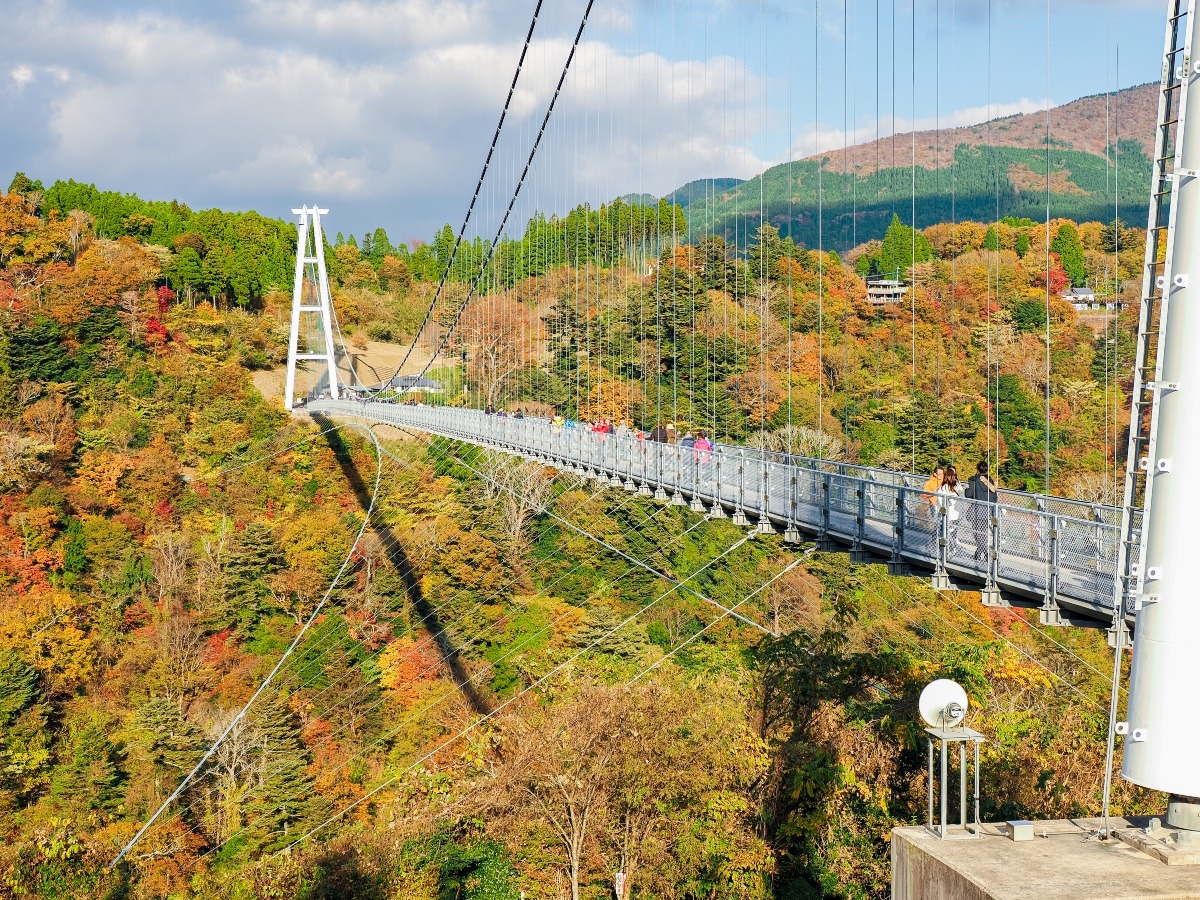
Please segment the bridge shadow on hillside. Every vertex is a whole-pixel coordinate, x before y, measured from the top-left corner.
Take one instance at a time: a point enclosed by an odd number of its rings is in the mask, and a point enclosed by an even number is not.
[[[389,560],[403,581],[406,593],[419,621],[423,623],[438,649],[439,655],[450,671],[453,680],[473,710],[478,714],[485,714],[491,711],[491,705],[487,697],[474,685],[462,660],[460,652],[447,632],[437,611],[423,595],[419,578],[393,529],[377,519],[373,522],[373,529],[379,536]],[[335,427],[335,422],[320,414],[313,414],[312,419],[322,430],[339,466],[350,485],[364,513],[370,508],[372,488],[362,477],[354,463],[350,450],[339,431],[327,430]]]

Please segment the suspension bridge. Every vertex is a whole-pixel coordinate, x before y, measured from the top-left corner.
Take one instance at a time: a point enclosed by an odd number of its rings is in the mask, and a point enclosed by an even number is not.
[[[309,412],[417,430],[524,457],[646,497],[692,508],[715,518],[729,517],[761,534],[779,534],[796,544],[807,534],[824,550],[845,548],[854,562],[887,561],[892,572],[927,571],[939,590],[966,586],[980,591],[986,604],[997,605],[1036,604],[1043,624],[1111,626],[1121,511],[1117,508],[1013,491],[1001,491],[997,503],[934,494],[924,488],[925,477],[846,463],[718,444],[710,452],[637,438],[630,434],[599,434],[584,426],[564,429],[543,418],[488,415],[485,411],[365,400],[312,400],[304,407]]]
[[[747,529],[742,541],[775,534],[794,546],[810,540],[820,550],[845,550],[851,564],[882,562],[897,576],[922,575],[939,591],[976,590],[986,606],[1033,606],[1043,626],[1080,625],[1108,628],[1114,652],[1109,755],[1118,732],[1121,657],[1132,626],[1137,634],[1125,775],[1137,783],[1185,797],[1200,795],[1200,776],[1188,761],[1198,726],[1173,720],[1166,713],[1193,681],[1175,640],[1196,630],[1194,607],[1167,600],[1171,585],[1196,568],[1179,538],[1180,512],[1151,514],[1151,496],[1169,506],[1189,502],[1191,481],[1179,493],[1164,489],[1172,478],[1186,478],[1187,367],[1186,294],[1167,339],[1167,303],[1188,289],[1196,185],[1200,184],[1200,141],[1184,140],[1189,87],[1200,75],[1190,56],[1194,0],[1170,0],[1168,14],[1133,382],[1123,504],[1115,505],[1001,488],[986,500],[930,491],[924,474],[753,447],[722,439],[702,447],[651,439],[635,427],[597,430],[546,413],[564,399],[536,378],[512,377],[506,404],[517,415],[445,402],[427,405],[412,398],[447,372],[467,373],[467,351],[459,337],[474,299],[481,317],[496,326],[483,354],[524,360],[513,369],[536,369],[548,354],[539,324],[491,303],[498,290],[499,248],[544,143],[560,154],[572,136],[555,133],[553,120],[593,6],[588,2],[543,113],[515,144],[504,189],[486,189],[542,6],[537,8],[467,213],[428,309],[393,376],[373,385],[358,376],[343,340],[329,283],[322,218],[328,211],[315,206],[298,207],[299,227],[284,404],[299,413],[443,438],[526,459],[594,483],[595,489],[687,508],[708,519],[727,519]],[[746,382],[765,406],[770,365],[793,361],[792,310],[787,310],[785,347],[769,360],[767,311],[775,300],[766,284],[767,258],[759,256],[761,286],[744,291],[738,340],[761,349]],[[686,312],[657,289],[646,315],[656,323],[657,358],[683,355],[678,343],[664,351],[664,319],[692,319],[690,354],[712,369],[713,341],[697,346],[695,296]],[[567,282],[566,299],[588,348],[616,339],[594,334],[587,323],[604,278],[616,285],[615,264]],[[1051,348],[1049,144],[1046,140],[1045,482],[1050,484]],[[586,379],[575,369],[574,417],[604,406],[605,377],[612,392],[618,376],[588,362]],[[640,278],[657,279],[684,242],[682,234],[657,235],[650,252],[624,264]],[[819,373],[825,371],[825,280],[835,277],[824,247],[817,247],[816,344]],[[122,853],[177,801],[279,670],[278,665],[241,713]],[[657,418],[678,419],[681,379],[676,365],[669,384],[656,386]],[[395,782],[395,774],[288,845],[293,846]],[[477,267],[452,286],[455,257],[474,246]],[[412,764],[422,763],[495,713],[492,709]],[[643,560],[630,560],[687,593],[691,577],[667,577]],[[481,197],[491,197],[494,227],[484,230],[477,222]],[[824,375],[817,374],[817,428],[824,422]],[[915,391],[917,316],[913,298],[911,365]],[[999,440],[993,423],[987,456],[999,460]],[[989,342],[988,400],[996,394]],[[692,419],[691,426],[706,425],[719,437],[720,422]],[[466,235],[470,224],[484,237],[472,244]],[[628,370],[640,351],[630,339]],[[313,377],[305,388],[298,383],[306,369]],[[914,137],[913,222],[916,218]]]

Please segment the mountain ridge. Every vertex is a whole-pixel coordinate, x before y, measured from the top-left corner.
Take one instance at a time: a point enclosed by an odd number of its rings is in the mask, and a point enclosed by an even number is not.
[[[1157,106],[1157,84],[1143,84],[1111,94],[1090,95],[1044,111],[1016,114],[968,126],[904,133],[772,166],[750,179],[700,179],[676,189],[668,197],[687,193],[686,212],[691,240],[713,232],[736,244],[766,220],[799,243],[842,251],[869,240],[881,238],[894,215],[919,227],[968,219],[989,221],[1007,216],[1044,218],[1048,199],[1052,215],[1083,221],[1121,218],[1134,224],[1144,216]],[[1049,155],[1044,135],[1049,120]],[[892,144],[896,147],[895,166],[891,164]]]
[[[912,164],[915,136],[916,164],[928,168],[945,168],[952,164],[954,148],[964,145],[1039,149],[1044,146],[1042,137],[1047,113],[1050,119],[1050,140],[1054,145],[1102,156],[1115,141],[1125,138],[1137,141],[1147,158],[1153,154],[1153,132],[1157,110],[1157,83],[1147,83],[1123,89],[1115,93],[1090,95],[1044,110],[998,117],[971,125],[903,132],[843,148],[810,155],[805,160],[827,160],[827,171],[850,172],[866,175],[884,166],[884,160],[893,163],[887,168],[900,168]]]

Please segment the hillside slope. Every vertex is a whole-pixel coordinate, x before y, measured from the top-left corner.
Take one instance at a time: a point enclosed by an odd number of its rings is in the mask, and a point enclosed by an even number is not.
[[[707,224],[728,239],[753,232],[764,217],[784,233],[807,245],[843,250],[868,240],[881,238],[895,212],[907,221],[915,216],[918,227],[967,219],[989,221],[1006,216],[1045,219],[1048,176],[1051,215],[1081,220],[1112,220],[1116,203],[1119,217],[1136,224],[1144,218],[1158,86],[1149,83],[1108,95],[1085,97],[1048,111],[1010,116],[971,126],[901,134],[773,167],[753,179],[730,186],[724,179],[715,191],[689,190],[688,221],[694,235]],[[1044,145],[1047,118],[1051,145],[1048,174]]]

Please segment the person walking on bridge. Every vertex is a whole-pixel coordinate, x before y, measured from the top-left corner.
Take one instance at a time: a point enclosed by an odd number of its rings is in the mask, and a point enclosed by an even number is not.
[[[930,511],[935,511],[938,503],[936,495],[942,486],[945,479],[945,464],[939,461],[929,479],[925,482],[922,496],[928,505]]]
[[[969,479],[965,493],[966,499],[976,501],[970,504],[968,512],[974,537],[975,549],[974,559],[978,561],[986,559],[988,554],[988,528],[992,505],[998,501],[998,485],[990,478],[987,461],[980,461],[977,466],[976,473]]]
[[[957,500],[965,494],[965,487],[959,483],[956,468],[952,465],[946,468],[944,473],[943,482],[937,493],[944,496],[943,500],[947,522],[947,531],[946,538],[951,549],[956,547],[958,542],[958,523],[960,516]]]
[[[665,443],[668,441],[668,434],[662,423],[659,421],[649,434],[648,440],[652,442]]]

